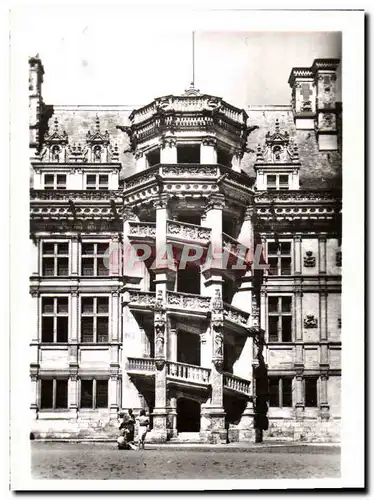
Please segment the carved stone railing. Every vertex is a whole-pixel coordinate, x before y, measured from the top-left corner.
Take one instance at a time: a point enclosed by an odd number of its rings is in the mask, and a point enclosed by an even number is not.
[[[44,190],[30,189],[30,199],[33,200],[49,201],[64,200],[100,200],[98,201],[105,200],[117,199],[121,201],[122,192],[118,190],[48,190]]]
[[[130,307],[146,307],[153,308],[156,298],[155,292],[149,292],[134,290],[126,290],[124,297],[124,302],[129,303]]]
[[[194,177],[203,178],[210,177],[218,177],[219,171],[217,165],[201,164],[197,165],[195,164],[182,163],[178,164],[171,164],[165,165],[164,163],[161,167],[160,175],[163,177],[185,177],[189,178]]]
[[[177,221],[167,220],[167,236],[172,237],[176,237],[185,240],[190,240],[199,242],[205,244],[209,243],[211,235],[211,229],[192,224]]]
[[[260,191],[255,194],[255,199],[256,203],[294,203],[300,202],[304,203],[317,201],[322,202],[329,202],[333,203],[341,200],[342,193],[338,190],[289,190],[287,191]]]
[[[244,394],[251,397],[251,382],[249,381],[228,373],[223,373],[223,379],[224,388]]]
[[[156,167],[152,167],[146,170],[139,173],[134,174],[127,178],[124,182],[124,190],[125,192],[138,186],[145,184],[150,181],[156,181],[156,176],[159,172],[159,168],[157,165]]]
[[[167,306],[173,308],[182,309],[191,311],[202,312],[208,312],[210,307],[211,297],[203,297],[199,295],[177,292],[167,291]]]
[[[208,384],[210,375],[210,369],[188,364],[168,361],[167,364],[167,376],[170,377],[185,380],[190,382],[203,383]]]
[[[224,303],[224,318],[228,321],[238,324],[238,325],[246,327],[248,323],[248,320],[250,316],[250,314],[226,303]]]
[[[135,372],[152,372],[156,371],[155,359],[151,358],[142,358],[128,357],[127,359],[126,370],[130,372],[130,371]]]
[[[225,233],[222,233],[222,238],[223,250],[232,254],[236,256],[242,256],[244,260],[246,251],[246,247],[242,245],[234,238]]]
[[[129,237],[150,238],[156,238],[156,223],[154,222],[129,221]]]

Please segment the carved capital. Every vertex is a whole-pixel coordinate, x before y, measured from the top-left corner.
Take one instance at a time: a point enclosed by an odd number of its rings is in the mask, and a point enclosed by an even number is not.
[[[211,146],[215,147],[217,143],[216,138],[212,137],[206,137],[202,139],[202,144],[205,146]]]
[[[255,210],[254,206],[247,206],[245,210],[244,220],[252,220],[254,216],[255,212]]]
[[[161,195],[160,197],[153,202],[156,209],[166,209],[168,206],[169,201],[169,197],[166,195]]]
[[[214,365],[217,370],[217,371],[221,371],[223,367],[223,359],[219,358],[215,358],[217,359],[213,359],[212,361]]]
[[[77,297],[79,294],[79,290],[76,286],[75,288],[71,288],[71,296],[73,297]]]
[[[34,286],[30,287],[30,293],[33,299],[34,298],[38,298],[40,295],[40,291],[38,287],[32,287]]]
[[[209,211],[215,209],[222,210],[225,208],[226,202],[225,204],[225,199],[223,195],[219,196],[220,195],[216,195],[214,196],[210,196],[208,200],[207,204],[205,208],[205,211]]]

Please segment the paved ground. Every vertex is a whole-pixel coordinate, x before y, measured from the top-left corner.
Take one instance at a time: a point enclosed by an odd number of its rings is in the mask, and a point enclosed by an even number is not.
[[[290,478],[340,478],[340,448],[335,446],[265,445],[237,448],[228,446],[215,449],[213,446],[208,448],[173,448],[152,446],[143,451],[122,451],[117,449],[115,443],[62,443],[52,442],[46,443],[33,441],[31,445],[32,475],[34,479],[208,479],[251,479]]]

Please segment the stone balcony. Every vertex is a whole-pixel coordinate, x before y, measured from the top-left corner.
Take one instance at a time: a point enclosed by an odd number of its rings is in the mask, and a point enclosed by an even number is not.
[[[211,229],[192,224],[171,220],[167,220],[167,241],[177,245],[187,243],[191,245],[196,244],[201,246],[205,246],[209,244],[211,232]],[[129,231],[128,238],[132,241],[145,241],[154,244],[156,237],[156,222],[129,221]]]
[[[211,383],[210,376],[212,371],[208,368],[184,363],[170,361],[166,361],[166,376],[169,383],[180,386],[199,387],[208,388]],[[235,394],[241,397],[251,398],[252,394],[251,381],[242,378],[229,373],[223,372],[223,387],[225,392]],[[142,358],[128,357],[126,365],[126,371],[131,376],[145,376],[154,377],[156,370],[156,364],[154,359],[150,358]]]

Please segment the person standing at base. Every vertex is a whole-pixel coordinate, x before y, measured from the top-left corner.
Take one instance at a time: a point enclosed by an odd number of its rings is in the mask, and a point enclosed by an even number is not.
[[[149,419],[146,415],[145,409],[141,409],[139,415],[136,420],[138,425],[138,449],[143,449],[144,451],[144,444],[146,435],[149,429]]]

